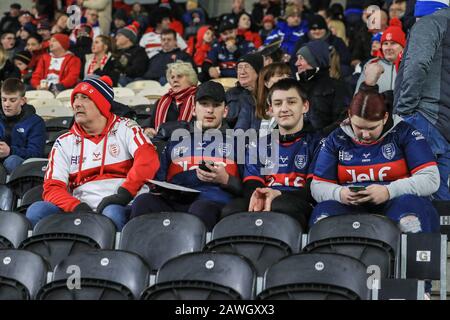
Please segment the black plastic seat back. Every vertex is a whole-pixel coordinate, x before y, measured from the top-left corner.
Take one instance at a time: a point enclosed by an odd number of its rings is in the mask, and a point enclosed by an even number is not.
[[[16,201],[16,197],[13,192],[11,188],[7,185],[0,185],[0,210],[5,211],[9,211],[14,210]]]
[[[59,136],[68,132],[70,130],[65,129],[64,130],[56,131],[47,131],[47,136],[44,154],[45,154],[46,157],[48,157],[55,142]]]
[[[23,240],[27,238],[28,234],[28,230],[32,229],[30,222],[22,215],[14,212],[0,212],[0,249],[7,248],[17,248]]]
[[[411,278],[425,280],[440,280],[441,276],[442,261],[441,260],[441,235],[437,233],[417,233],[413,234],[407,234],[406,267],[406,278]]]
[[[38,222],[34,228],[33,232],[33,236],[23,241],[20,247],[39,254],[47,260],[52,269],[63,259],[72,254],[89,250],[96,248],[101,249],[114,249],[115,235],[116,231],[114,223],[108,218],[102,215],[90,213],[81,213],[77,214],[71,213],[62,213],[49,216]]]
[[[433,201],[433,204],[435,208],[438,212],[440,219],[440,231],[442,234],[446,234],[449,238],[450,236],[450,201],[435,201],[437,200]]]
[[[139,299],[140,295],[148,284],[150,274],[147,267],[140,257],[135,254],[123,251],[115,250],[92,250],[90,251],[77,253],[66,258],[57,265],[53,274],[52,281],[41,289],[37,297],[40,300],[126,300]],[[75,275],[78,271],[80,276],[80,289],[74,288],[70,289],[67,285],[68,279],[72,274]],[[69,283],[75,287],[76,282],[72,282],[69,278]]]
[[[359,214],[357,215],[344,215],[331,217],[321,220],[310,229],[309,236],[309,241],[304,250],[305,252],[324,253],[339,253],[351,256],[358,259],[363,262],[366,266],[375,265],[379,266],[381,270],[381,277],[387,278],[394,277],[398,274],[397,265],[401,233],[396,224],[386,217],[372,214]]]
[[[206,239],[206,228],[201,220],[197,217],[191,214],[175,212],[143,215],[135,218],[129,221],[122,230],[119,249],[130,251],[139,254],[146,262],[152,271],[155,272],[167,261],[172,258],[185,253],[193,252],[202,250]]]
[[[43,183],[48,161],[47,159],[38,160],[24,163],[18,167],[12,172],[9,180],[8,185],[13,191],[17,197],[21,198],[25,192],[34,187],[38,185],[42,185]]]
[[[45,122],[47,132],[57,132],[62,130],[66,130],[70,129],[71,125],[72,125],[73,117],[55,117],[53,118],[47,119]]]
[[[283,300],[346,300],[369,299],[369,291],[367,287],[367,279],[366,266],[358,260],[351,257],[339,254],[325,253],[299,254],[289,256],[276,263],[267,270],[264,277],[263,290],[258,297],[260,299]]]
[[[0,250],[0,300],[23,300],[34,299],[39,289],[46,283],[48,270],[47,265],[43,259],[40,256],[28,251],[12,249]]]
[[[189,253],[172,259],[165,263],[159,270],[156,277],[156,283],[144,291],[142,295],[142,299],[147,300],[212,300],[251,299],[254,297],[256,277],[254,269],[246,258],[237,255],[225,253]]]
[[[27,191],[22,197],[20,206],[17,210],[17,211],[25,214],[29,206],[38,201],[42,201],[43,199],[43,185],[39,185]]]
[[[283,257],[293,253],[298,253],[300,249],[300,244],[302,232],[302,228],[296,220],[289,216],[284,214],[272,212],[251,213],[246,212],[231,215],[223,219],[216,224],[212,232],[211,241],[206,245],[205,249],[210,251],[236,253],[247,257],[253,264],[257,272],[258,276],[262,276],[268,267]]]
[[[380,279],[380,287],[378,290],[378,300],[418,300],[419,283],[417,279]],[[422,298],[424,293],[422,292]]]

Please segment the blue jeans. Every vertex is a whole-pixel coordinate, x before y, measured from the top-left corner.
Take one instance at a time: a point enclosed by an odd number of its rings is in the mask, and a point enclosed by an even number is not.
[[[375,205],[369,204],[356,206],[343,204],[335,200],[325,201],[317,204],[312,213],[310,220],[310,227],[317,222],[319,218],[348,214],[367,213],[376,213],[383,214],[398,224],[403,217],[412,215],[417,217],[420,222],[421,232],[425,232],[430,233],[435,232],[439,232],[439,219],[437,211],[433,206],[430,200],[424,197],[420,197],[415,195],[406,194],[393,199],[379,205]]]
[[[61,209],[55,205],[49,202],[45,201],[39,201],[34,203],[27,209],[26,216],[34,227],[40,220],[46,217],[54,214],[63,213]],[[109,205],[104,209],[102,214],[106,216],[111,219],[114,223],[118,231],[121,231],[128,219],[131,211],[131,206]]]
[[[15,169],[23,163],[24,159],[16,155],[11,155],[4,159],[3,164],[8,174],[11,174],[14,169]]]
[[[403,116],[404,121],[415,127],[417,129],[423,134],[431,148],[432,151],[436,158],[440,175],[440,186],[437,192],[433,194],[433,198],[439,200],[450,200],[449,182],[450,172],[450,144],[435,127],[418,112],[407,116]]]

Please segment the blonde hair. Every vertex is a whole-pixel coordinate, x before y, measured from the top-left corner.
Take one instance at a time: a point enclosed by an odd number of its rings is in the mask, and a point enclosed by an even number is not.
[[[341,73],[340,58],[339,54],[335,48],[333,46],[330,53],[330,68],[329,73],[331,78],[339,80],[341,77]]]
[[[197,75],[195,71],[190,63],[181,61],[182,60],[177,60],[176,62],[168,64],[166,74],[167,81],[169,79],[172,73],[176,74],[177,75],[184,75],[188,78],[191,83],[191,85],[197,85],[198,81],[198,79]]]
[[[8,58],[8,56],[6,51],[3,47],[3,46],[0,45],[0,68],[3,68]]]
[[[338,20],[330,20],[328,24],[329,29],[334,28],[336,31],[336,36],[342,39],[346,45],[347,47],[349,43],[349,42],[346,35],[346,29],[345,25],[342,21]]]

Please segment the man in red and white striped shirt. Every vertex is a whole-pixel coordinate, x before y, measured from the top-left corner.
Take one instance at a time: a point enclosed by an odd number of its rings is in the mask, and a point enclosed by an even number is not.
[[[130,209],[127,205],[138,193],[147,191],[145,184],[148,179],[152,179],[159,168],[159,159],[154,147],[135,121],[115,116],[110,110],[114,94],[112,88],[112,81],[107,75],[96,79],[88,79],[78,84],[73,91],[71,98],[75,121],[69,132],[59,137],[55,143],[49,157],[49,164],[45,176],[43,197],[44,201],[33,204],[27,211],[27,218],[35,225],[38,221],[46,216],[62,212],[88,212],[96,210],[112,219],[119,231],[127,221]]]

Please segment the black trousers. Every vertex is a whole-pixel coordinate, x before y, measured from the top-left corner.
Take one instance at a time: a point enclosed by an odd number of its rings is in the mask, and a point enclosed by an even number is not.
[[[271,211],[286,214],[290,216],[299,222],[303,228],[303,230],[306,230],[308,221],[311,214],[313,208],[311,204],[306,201],[302,199],[295,193],[284,192],[284,193],[273,200],[271,208]],[[232,201],[228,204],[222,209],[221,218],[223,218],[232,214],[243,212],[247,212],[249,204],[249,199],[241,198],[237,198]]]
[[[187,204],[169,200],[161,196],[148,193],[139,196],[133,201],[130,219],[145,214],[164,212],[186,212],[194,215],[200,218],[205,224],[208,230],[210,232],[215,224],[216,224],[220,217],[220,213],[223,206],[222,204],[208,200],[195,200],[191,203]]]

